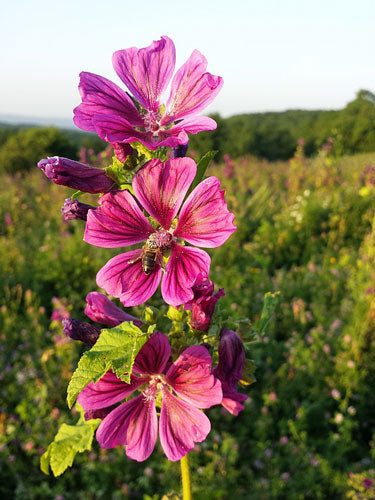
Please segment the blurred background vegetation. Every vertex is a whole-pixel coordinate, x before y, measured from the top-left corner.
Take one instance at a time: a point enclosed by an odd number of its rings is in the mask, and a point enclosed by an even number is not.
[[[294,111],[236,116],[218,120],[218,130],[192,139],[190,150],[195,159],[208,149],[220,149],[221,154],[208,173],[220,177],[230,209],[236,214],[237,231],[224,246],[212,251],[212,279],[227,292],[221,304],[235,316],[258,321],[265,292],[282,292],[275,318],[265,337],[251,348],[250,354],[257,364],[256,383],[241,390],[250,394],[245,410],[235,419],[219,407],[208,410],[213,429],[207,440],[192,453],[194,498],[201,499],[366,499],[375,497],[375,398],[375,245],[374,234],[375,196],[375,97],[369,92],[363,91],[342,111]],[[39,469],[39,459],[62,422],[73,423],[78,418],[67,409],[65,398],[67,383],[84,347],[62,336],[61,319],[70,315],[84,320],[85,294],[96,289],[95,274],[116,251],[89,246],[82,241],[84,222],[63,223],[60,208],[72,191],[50,183],[34,165],[42,157],[59,154],[105,167],[110,161],[102,143],[92,135],[49,128],[1,127],[0,133],[0,498],[21,500],[52,499],[132,499],[157,500],[170,491],[179,492],[179,464],[165,461],[159,448],[146,462],[139,464],[126,459],[123,449],[102,450],[95,444],[92,451],[77,458],[72,468],[59,478],[45,476]],[[82,201],[95,203],[95,199],[87,194]]]

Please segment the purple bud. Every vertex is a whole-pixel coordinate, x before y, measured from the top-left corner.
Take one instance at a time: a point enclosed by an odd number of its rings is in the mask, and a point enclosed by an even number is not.
[[[113,185],[113,180],[108,177],[103,169],[89,166],[66,158],[58,157],[52,157],[38,161],[38,166],[52,182],[85,192],[92,193],[99,193],[109,191]]]
[[[220,380],[223,392],[223,398],[222,405],[231,413],[236,416],[244,409],[243,403],[248,397],[244,394],[237,392],[237,383],[241,380],[243,370],[245,363],[245,351],[241,338],[232,330],[222,329],[220,338],[219,351],[219,362],[213,371],[214,375]]]
[[[87,217],[88,210],[92,209],[95,210],[94,206],[80,202],[77,200],[73,200],[70,198],[66,198],[64,205],[61,209],[63,217],[65,221],[78,219],[86,221]]]
[[[216,294],[213,294],[214,290],[214,283],[206,278],[202,273],[199,273],[196,279],[196,281],[192,288],[194,295],[193,299],[186,304],[185,305],[185,309],[190,309],[192,312],[190,323],[193,329],[202,331],[206,331],[209,329],[211,320],[215,310],[216,304],[220,297],[225,296],[224,289],[220,289]]]
[[[185,157],[187,152],[189,143],[188,142],[185,144],[181,144],[175,147],[173,147],[172,152],[173,159],[174,158]]]
[[[107,326],[114,327],[125,321],[132,321],[137,327],[142,326],[142,322],[133,316],[125,312],[118,307],[106,296],[98,292],[91,292],[86,297],[87,305],[85,309],[85,314],[92,320]]]
[[[89,345],[94,345],[96,342],[102,330],[98,327],[85,322],[69,318],[71,319],[65,319],[62,321],[64,328],[63,333],[72,339],[81,341]]]

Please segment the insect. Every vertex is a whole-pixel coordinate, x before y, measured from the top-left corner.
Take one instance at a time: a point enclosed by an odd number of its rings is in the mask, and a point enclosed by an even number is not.
[[[152,272],[156,264],[162,267],[163,257],[163,252],[161,248],[157,244],[155,241],[149,239],[143,247],[141,256],[142,262],[142,268],[145,274],[148,275]]]

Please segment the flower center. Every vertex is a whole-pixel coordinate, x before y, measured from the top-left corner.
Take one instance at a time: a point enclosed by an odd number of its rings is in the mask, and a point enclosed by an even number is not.
[[[167,230],[161,229],[150,235],[146,243],[149,247],[157,249],[164,250],[168,247],[169,247],[173,237],[171,233]]]
[[[154,133],[152,134],[157,136],[161,128],[160,125],[160,121],[161,117],[159,112],[157,111],[147,111],[143,117],[145,130],[146,132],[150,132]]]

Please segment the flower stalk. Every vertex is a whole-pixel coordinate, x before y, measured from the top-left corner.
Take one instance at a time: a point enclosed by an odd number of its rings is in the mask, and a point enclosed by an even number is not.
[[[188,454],[185,455],[185,456],[181,458],[180,462],[181,472],[182,485],[183,495],[183,500],[192,500],[191,483],[190,472],[190,468]]]

